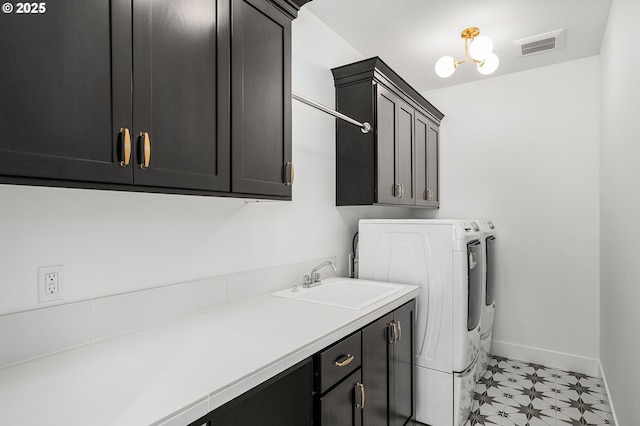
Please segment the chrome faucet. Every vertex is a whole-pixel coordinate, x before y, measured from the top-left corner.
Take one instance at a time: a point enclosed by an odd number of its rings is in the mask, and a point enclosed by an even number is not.
[[[303,287],[308,288],[316,286],[321,284],[320,273],[316,272],[325,266],[331,266],[334,272],[334,273],[338,273],[336,267],[331,261],[326,261],[312,269],[309,275],[304,275]]]

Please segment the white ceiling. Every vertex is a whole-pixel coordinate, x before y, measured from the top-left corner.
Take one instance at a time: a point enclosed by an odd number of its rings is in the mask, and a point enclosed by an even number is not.
[[[599,54],[601,44],[612,0],[315,0],[305,5],[308,9],[366,57],[379,56],[419,92],[525,70]],[[461,30],[472,26],[479,27],[482,35],[489,36],[494,42],[494,52],[500,57],[500,67],[491,77],[479,74],[472,63],[462,64],[452,76],[444,79],[435,75],[434,64],[441,56],[448,55],[460,60],[464,58],[464,41],[460,36]],[[566,43],[565,48],[525,57],[517,57],[513,41],[560,29],[566,29]]]

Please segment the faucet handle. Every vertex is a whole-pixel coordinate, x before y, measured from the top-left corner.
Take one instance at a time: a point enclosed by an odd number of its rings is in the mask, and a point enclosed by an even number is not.
[[[312,282],[315,283],[319,282],[321,281],[320,277],[320,273],[319,272],[315,272],[317,273],[314,273]]]
[[[303,287],[308,287],[312,282],[310,275],[305,275],[303,278]]]

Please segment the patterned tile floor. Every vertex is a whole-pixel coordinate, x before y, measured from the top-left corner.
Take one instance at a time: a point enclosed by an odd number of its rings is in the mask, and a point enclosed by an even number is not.
[[[579,373],[559,370],[535,364],[522,362],[491,355],[487,371],[475,387],[475,398],[470,417],[464,426],[489,426],[493,425],[504,426],[586,426],[615,425],[609,406],[605,388],[602,380]]]

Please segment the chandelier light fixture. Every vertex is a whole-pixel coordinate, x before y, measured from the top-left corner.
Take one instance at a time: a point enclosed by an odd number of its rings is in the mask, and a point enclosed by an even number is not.
[[[485,36],[479,36],[480,32],[477,27],[471,27],[461,31],[461,36],[465,41],[465,55],[463,60],[457,60],[450,56],[443,56],[435,63],[435,72],[439,77],[446,78],[452,75],[460,64],[464,63],[470,58],[476,63],[477,69],[481,74],[486,75],[492,74],[498,68],[499,62],[499,58],[493,51],[493,43],[491,39]]]

